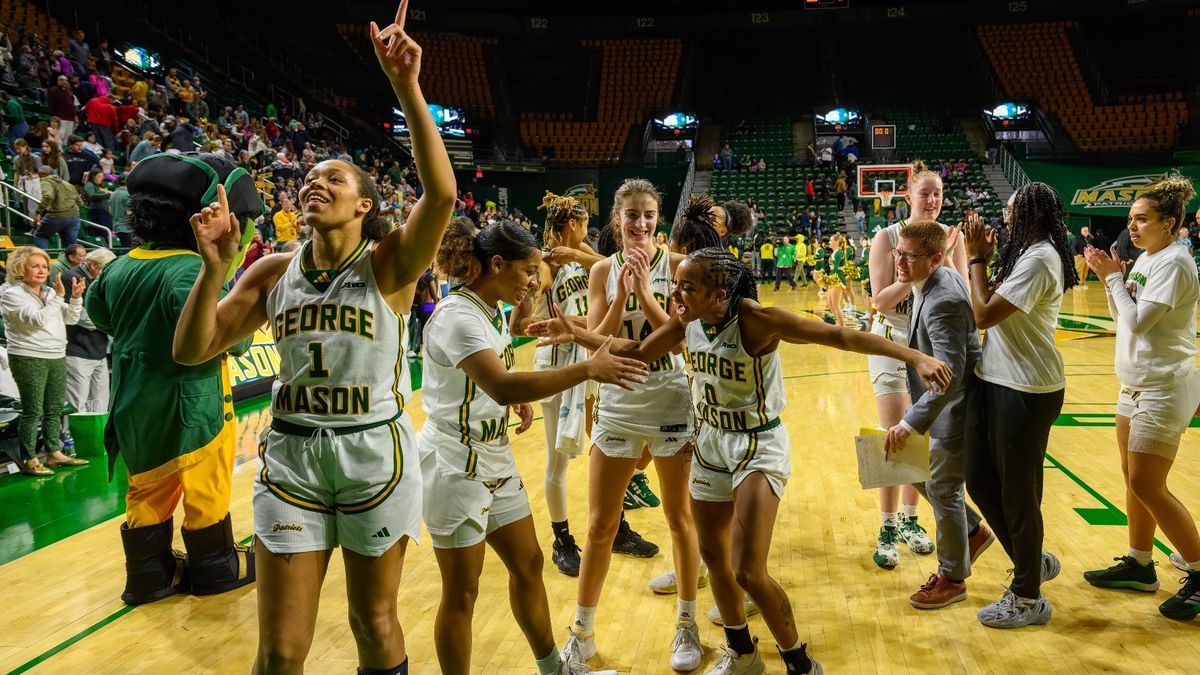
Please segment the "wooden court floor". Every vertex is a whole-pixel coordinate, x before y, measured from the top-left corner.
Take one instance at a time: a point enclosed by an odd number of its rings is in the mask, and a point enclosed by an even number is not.
[[[1095,282],[1089,290],[1067,293],[1058,343],[1067,363],[1068,385],[1063,415],[1052,433],[1045,484],[1046,547],[1062,558],[1063,574],[1043,588],[1055,611],[1047,626],[1010,631],[983,628],[974,611],[998,597],[1006,584],[1009,561],[997,545],[980,559],[968,584],[969,601],[928,613],[911,608],[906,600],[936,568],[935,556],[916,556],[902,547],[901,564],[892,572],[876,568],[871,559],[878,522],[876,494],[858,488],[852,438],[859,427],[877,424],[864,357],[816,347],[785,345],[782,349],[789,404],[785,417],[792,441],[793,473],[778,517],[770,569],[792,598],[801,632],[829,673],[1200,673],[1200,620],[1182,624],[1161,618],[1156,611],[1181,576],[1158,550],[1161,589],[1155,595],[1093,590],[1080,574],[1126,552],[1122,484],[1112,424],[1117,388],[1112,366],[1113,343],[1102,290]],[[19,670],[52,673],[236,673],[248,671],[256,648],[256,607],[253,587],[211,598],[179,597],[133,609],[122,605],[123,563],[117,517],[0,566],[0,672]],[[600,654],[591,664],[628,673],[665,673],[674,623],[675,599],[651,594],[646,580],[669,569],[667,530],[659,510],[630,511],[632,525],[665,551],[651,561],[615,556],[596,622]],[[503,566],[489,553],[474,623],[476,673],[529,674],[534,660],[510,614]],[[437,673],[432,636],[440,576],[428,541],[409,549],[399,604],[414,673]],[[550,565],[550,533],[542,496],[543,438],[540,422],[513,442],[547,560],[545,576],[560,642],[573,615],[575,583]],[[325,584],[318,627],[308,664],[312,673],[352,673],[357,663],[346,619],[343,566],[336,555]],[[251,534],[251,481],[257,465],[252,440],[269,415],[261,410],[245,415],[232,509],[238,537]],[[1200,428],[1187,433],[1170,485],[1200,518]],[[584,532],[586,460],[576,460],[570,469],[571,521],[577,533]],[[772,292],[764,287],[763,300],[801,311],[819,311],[815,290]],[[770,672],[783,672],[771,636],[760,619],[750,619]],[[724,633],[702,619],[706,670],[718,655]],[[519,368],[531,365],[532,346],[517,349]],[[423,418],[418,394],[409,409],[419,427]],[[923,503],[920,517],[933,533],[931,511]],[[712,605],[708,590],[700,590],[701,613]]]

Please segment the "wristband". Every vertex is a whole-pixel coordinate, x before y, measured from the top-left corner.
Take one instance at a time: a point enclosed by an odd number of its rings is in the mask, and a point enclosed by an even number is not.
[[[988,262],[986,258],[982,257],[978,257],[970,260],[969,262],[969,266],[977,264],[985,264]]]

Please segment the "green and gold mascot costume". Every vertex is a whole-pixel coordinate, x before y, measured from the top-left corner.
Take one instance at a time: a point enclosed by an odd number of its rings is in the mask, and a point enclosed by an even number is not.
[[[131,198],[130,224],[144,244],[109,264],[87,291],[86,307],[97,328],[112,336],[112,400],[105,440],[111,480],[118,453],[127,467],[126,522],[120,527],[128,574],[122,599],[129,604],[149,603],[184,591],[199,595],[220,593],[252,583],[255,578],[253,552],[234,541],[229,509],[236,440],[231,384],[224,355],[197,366],[180,366],[171,356],[176,323],[202,264],[188,219],[216,199],[217,184],[225,185],[232,211],[244,220],[261,214],[263,206],[250,175],[219,155],[162,153],[140,161],[126,180]],[[182,537],[187,556],[173,550],[173,514],[182,498],[184,512]],[[238,353],[249,347],[249,340],[230,351]]]

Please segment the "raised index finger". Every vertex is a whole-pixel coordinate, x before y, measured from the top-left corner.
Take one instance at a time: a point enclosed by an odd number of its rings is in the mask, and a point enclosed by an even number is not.
[[[222,215],[228,215],[230,212],[227,194],[223,185],[219,184],[217,188],[218,203],[222,211]]]
[[[401,0],[394,21],[395,24],[402,29],[404,27],[407,14],[408,0]]]

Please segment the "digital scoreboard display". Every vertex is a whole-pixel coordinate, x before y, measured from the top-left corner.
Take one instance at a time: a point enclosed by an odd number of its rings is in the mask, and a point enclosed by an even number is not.
[[[443,137],[464,138],[471,133],[462,109],[431,103],[427,105],[436,126]],[[394,136],[405,137],[409,135],[409,126],[402,110],[394,106],[392,110],[391,132]]]
[[[894,150],[896,147],[896,125],[873,125],[871,131],[871,148],[875,150]]]

